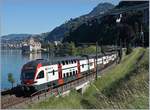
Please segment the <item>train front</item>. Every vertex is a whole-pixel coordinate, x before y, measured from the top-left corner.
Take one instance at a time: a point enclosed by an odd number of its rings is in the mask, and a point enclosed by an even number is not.
[[[22,69],[20,78],[21,82],[21,90],[25,92],[35,92],[36,91],[35,87],[36,81],[35,80],[36,66],[32,65],[30,61],[29,63],[25,64]]]

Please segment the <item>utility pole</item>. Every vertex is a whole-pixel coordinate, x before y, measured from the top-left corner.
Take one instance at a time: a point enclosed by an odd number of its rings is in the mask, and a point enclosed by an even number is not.
[[[117,48],[119,57],[119,63],[121,61],[122,51],[122,43],[121,39],[122,38],[118,38],[120,47],[119,46],[119,51]],[[119,26],[120,23],[122,18],[122,13],[121,15],[120,13],[119,18],[116,19],[117,26]],[[119,33],[117,33],[118,37],[119,37]]]
[[[98,43],[96,41],[96,75],[95,79],[97,80],[98,69],[97,65],[98,67],[97,63],[98,55],[97,56],[98,50]]]
[[[144,48],[144,35],[142,25],[141,26],[141,30],[140,34],[142,41],[142,45]]]

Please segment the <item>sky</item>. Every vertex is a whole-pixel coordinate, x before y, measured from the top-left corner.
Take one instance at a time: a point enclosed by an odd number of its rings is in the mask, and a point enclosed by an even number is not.
[[[80,16],[88,13],[95,7],[100,3],[107,2],[117,5],[118,4],[120,0],[1,0],[1,16],[0,20],[1,35],[14,34],[19,34],[23,33],[32,34],[38,34],[51,31],[51,30],[65,22],[71,18],[79,17]]]

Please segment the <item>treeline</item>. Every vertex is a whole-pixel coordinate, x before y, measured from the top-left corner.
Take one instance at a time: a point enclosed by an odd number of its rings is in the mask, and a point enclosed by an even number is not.
[[[92,53],[96,51],[96,50],[95,46],[81,46],[80,43],[85,43],[85,44],[98,42],[99,46],[114,45],[127,48],[127,53],[131,53],[129,52],[132,51],[131,47],[144,46],[146,47],[149,46],[149,16],[147,12],[149,12],[148,8],[145,10],[138,10],[130,11],[122,13],[122,16],[120,22],[118,23],[115,21],[121,16],[117,15],[107,15],[99,17],[93,17],[92,19],[85,21],[80,25],[76,26],[72,26],[69,28],[69,32],[66,32],[62,42],[63,43],[56,46],[55,46],[51,44],[47,44],[46,49],[48,46],[48,51],[53,53],[56,55],[66,56],[67,55],[77,55],[85,53],[86,54]],[[115,8],[120,8],[118,9],[125,7],[142,4],[148,2],[134,2],[122,1]]]
[[[139,1],[121,1],[116,7],[116,8],[120,8],[124,7],[133,6],[144,4],[150,2],[147,0],[148,1],[145,0],[141,1],[143,0]]]
[[[64,42],[66,43],[56,45],[52,43],[50,43],[43,45],[43,49],[44,47],[47,51],[48,52],[51,54],[58,56],[76,56],[81,55],[92,54],[96,53],[96,46],[94,45],[87,45],[75,46],[75,43],[73,42],[68,43],[70,42],[68,42]],[[99,52],[100,51],[100,47],[98,47]]]

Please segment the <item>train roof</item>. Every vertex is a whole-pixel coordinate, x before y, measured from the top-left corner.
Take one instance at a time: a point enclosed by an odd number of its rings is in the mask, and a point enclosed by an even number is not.
[[[109,52],[102,53],[98,53],[97,56],[99,57],[103,57],[105,55],[110,55],[116,53],[113,51],[107,51]],[[96,57],[96,52],[95,54],[85,55],[87,58],[87,55],[89,59],[90,58]]]
[[[45,59],[39,59],[33,60],[25,64],[24,67],[27,67],[25,66],[30,67],[36,68],[38,64],[42,64],[42,66],[51,65],[53,64],[57,64],[63,61],[72,60],[79,60],[84,58],[82,57],[78,57],[80,56],[76,57],[57,57],[54,59],[52,59],[49,61]]]
[[[37,60],[33,60],[25,64],[24,67],[27,67],[25,66],[36,68],[39,63],[43,65],[48,65],[52,64],[48,61],[44,59],[35,59]]]

